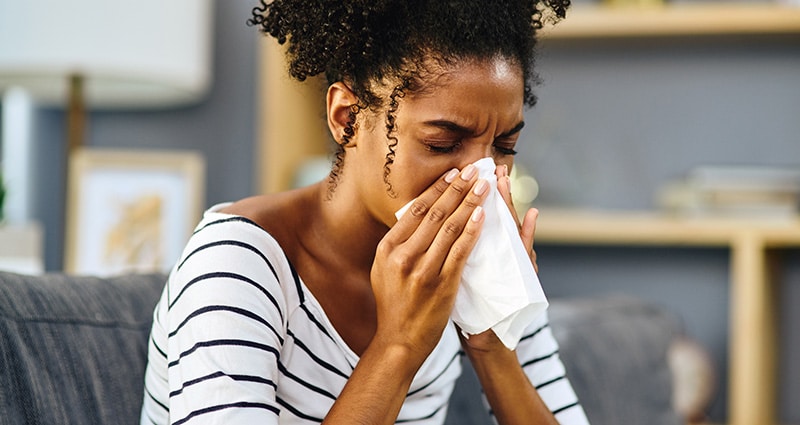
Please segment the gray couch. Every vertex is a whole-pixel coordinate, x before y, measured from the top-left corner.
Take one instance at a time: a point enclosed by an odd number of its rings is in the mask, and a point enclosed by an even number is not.
[[[165,276],[141,274],[108,278],[70,276],[62,274],[31,276],[0,272],[0,424],[71,424],[136,424],[143,393],[143,376],[152,311],[165,281]],[[561,345],[561,355],[573,384],[593,425],[676,425],[681,422],[671,408],[671,382],[666,360],[667,349],[676,332],[676,322],[657,308],[634,300],[553,301],[550,310],[552,328]],[[483,410],[478,384],[473,372],[468,369],[457,385],[447,424],[465,425],[489,423]]]

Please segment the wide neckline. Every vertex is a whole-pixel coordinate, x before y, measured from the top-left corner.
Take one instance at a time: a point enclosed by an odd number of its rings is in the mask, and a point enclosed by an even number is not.
[[[336,344],[344,353],[353,367],[360,360],[360,356],[349,346],[330,320],[328,315],[317,298],[306,284],[304,280],[292,263],[286,254],[279,242],[265,229],[247,217],[235,214],[221,212],[221,210],[232,204],[232,202],[224,202],[212,206],[206,212],[205,216],[216,215],[228,218],[241,218],[255,224],[263,233],[267,238],[267,240],[279,250],[288,265],[294,272],[297,277],[301,292],[301,302],[307,305],[321,322],[326,331],[331,337]]]

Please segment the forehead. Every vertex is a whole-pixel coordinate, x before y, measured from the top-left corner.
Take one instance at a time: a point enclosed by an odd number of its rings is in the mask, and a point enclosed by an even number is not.
[[[408,93],[403,100],[407,107],[401,107],[407,113],[414,115],[450,115],[456,117],[464,115],[476,116],[477,115],[494,114],[516,119],[522,117],[524,101],[524,84],[521,67],[507,60],[496,58],[491,60],[467,61],[441,69],[425,81],[422,89]]]
[[[424,68],[417,77],[419,79],[417,90],[412,91],[411,96],[423,97],[443,88],[450,88],[467,85],[484,86],[488,87],[495,85],[511,86],[511,88],[519,88],[521,96],[524,90],[523,72],[522,68],[517,62],[501,56],[495,56],[491,58],[468,58],[446,62],[429,59],[425,61]]]
[[[403,92],[404,96],[417,97],[423,97],[431,95],[441,88],[471,80],[495,83],[504,81],[520,87],[520,93],[524,93],[523,68],[517,61],[499,55],[489,58],[476,58],[442,59],[431,53],[420,64],[410,67],[414,69],[409,76],[409,84]],[[390,77],[371,83],[371,90],[381,98],[388,98],[396,87],[402,86],[403,77],[394,78]]]

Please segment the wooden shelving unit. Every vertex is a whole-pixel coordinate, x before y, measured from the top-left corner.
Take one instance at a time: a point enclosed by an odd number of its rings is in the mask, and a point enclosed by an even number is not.
[[[777,374],[776,365],[778,347],[776,315],[778,311],[776,292],[779,280],[775,273],[776,253],[783,249],[795,249],[800,247],[800,217],[794,219],[696,218],[683,218],[656,213],[638,212],[559,211],[542,208],[537,224],[536,242],[566,245],[643,246],[702,246],[730,248],[730,298],[729,395],[729,424],[734,425],[776,425]]]
[[[543,32],[545,38],[559,40],[600,38],[700,36],[717,35],[721,36],[744,35],[775,35],[800,34],[800,7],[773,3],[679,3],[654,6],[599,6],[577,5],[567,12],[567,18],[554,26],[546,27]]]
[[[644,245],[677,246],[722,246],[731,248],[731,276],[730,421],[732,425],[775,425],[775,365],[776,351],[773,284],[767,262],[770,251],[788,247],[800,247],[800,219],[789,223],[771,223],[755,220],[733,221],[705,219],[684,220],[648,214],[556,213],[545,211],[537,227],[537,240],[567,244]],[[772,3],[743,4],[723,3],[693,3],[644,7],[576,6],[569,11],[567,18],[553,27],[546,27],[542,35],[545,40],[597,40],[626,38],[724,36],[796,36],[800,41],[800,8]],[[262,45],[259,71],[260,141],[258,186],[263,193],[288,189],[297,166],[312,155],[324,155],[327,129],[320,110],[321,90],[313,84],[299,85],[287,78],[280,50],[274,42],[265,40]]]

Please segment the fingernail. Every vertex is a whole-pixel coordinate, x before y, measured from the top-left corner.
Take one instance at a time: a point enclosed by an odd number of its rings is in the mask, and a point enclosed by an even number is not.
[[[452,183],[459,172],[459,170],[454,168],[448,172],[444,179],[447,183]]]
[[[480,179],[475,185],[473,190],[474,194],[478,195],[482,195],[487,189],[488,187],[488,183],[486,180]]]
[[[471,220],[474,222],[479,222],[483,216],[483,208],[479,205],[473,212],[471,216]]]
[[[463,171],[462,170],[461,178],[466,181],[470,180],[474,176],[476,172],[476,167],[472,164],[470,164],[465,167]]]

